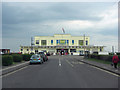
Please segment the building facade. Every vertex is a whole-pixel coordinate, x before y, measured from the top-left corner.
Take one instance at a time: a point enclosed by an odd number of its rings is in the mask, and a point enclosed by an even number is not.
[[[94,51],[98,52],[103,51],[104,46],[91,46],[90,43],[90,37],[88,36],[72,36],[69,34],[54,34],[54,36],[35,36],[34,39],[34,45],[28,46],[20,46],[20,51],[22,54],[29,53],[27,54],[34,53],[38,53],[40,51],[44,51],[52,53],[59,53],[70,54],[74,52],[78,53],[83,54],[86,52],[88,53],[88,52],[92,53],[90,52],[96,52]]]

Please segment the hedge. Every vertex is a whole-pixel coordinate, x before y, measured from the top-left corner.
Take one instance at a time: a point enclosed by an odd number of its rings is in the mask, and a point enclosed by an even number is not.
[[[6,56],[2,56],[2,65],[5,66],[12,65],[13,63],[13,57],[10,55],[4,55]]]
[[[32,55],[30,54],[23,54],[22,57],[23,55],[23,60],[28,61],[29,61]]]
[[[89,59],[90,58],[93,58],[102,60],[107,61],[113,62],[112,61],[112,59],[113,55],[90,55]],[[119,63],[120,61],[120,55],[118,56],[119,58]]]
[[[16,62],[21,62],[23,60],[21,55],[15,54],[11,56],[13,56],[13,61]]]
[[[2,64],[2,55],[0,55],[0,67]]]

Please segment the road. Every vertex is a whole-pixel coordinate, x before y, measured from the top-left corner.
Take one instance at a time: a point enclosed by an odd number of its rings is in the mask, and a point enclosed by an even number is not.
[[[76,60],[71,56],[50,56],[48,61],[43,64],[35,64],[27,66],[17,71],[4,76],[3,76],[2,80],[3,84],[3,88],[117,88],[118,86],[118,77],[109,73],[102,71],[91,66],[83,63],[79,62]],[[80,59],[83,59],[81,56]]]

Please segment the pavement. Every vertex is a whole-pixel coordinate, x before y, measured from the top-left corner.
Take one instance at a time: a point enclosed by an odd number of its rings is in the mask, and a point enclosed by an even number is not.
[[[116,69],[112,66],[109,64],[105,64],[94,61],[93,61],[86,59],[82,59],[81,61],[80,56],[73,56],[73,58],[81,62],[83,62],[90,65],[103,69],[116,74],[120,75],[120,67],[119,67]]]
[[[20,62],[16,62],[16,63],[9,66],[2,66],[2,69],[8,68],[14,66],[27,62],[28,61],[24,61]]]
[[[84,59],[80,56],[50,56],[48,61],[43,64],[37,64],[29,65],[11,73],[9,73],[5,75],[3,75],[2,80],[2,87],[5,88],[118,88],[119,81],[119,77],[117,74],[106,71],[86,63],[79,61]]]
[[[24,61],[22,62],[18,62],[15,64],[8,66],[2,66],[2,69],[1,68],[0,73],[2,70],[2,73],[0,75],[0,76],[3,75],[7,74],[11,72],[13,72],[17,70],[27,66],[28,64],[29,66],[29,61]]]

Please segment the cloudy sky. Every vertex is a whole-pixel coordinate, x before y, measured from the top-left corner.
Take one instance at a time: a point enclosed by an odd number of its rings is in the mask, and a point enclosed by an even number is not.
[[[62,32],[62,28],[64,28],[66,33],[66,34],[70,34],[74,36],[80,36],[84,34],[87,36],[90,36],[90,45],[101,45],[108,46],[104,49],[107,51],[111,51],[111,47],[115,45],[116,51],[118,47],[118,12],[117,3],[115,2],[44,2],[46,3],[40,2],[3,2],[2,5],[2,42],[3,48],[10,48],[12,52],[13,51],[19,51],[19,46],[22,45],[26,45],[24,46],[30,45],[31,37],[38,36],[52,36],[55,34],[61,34]]]

